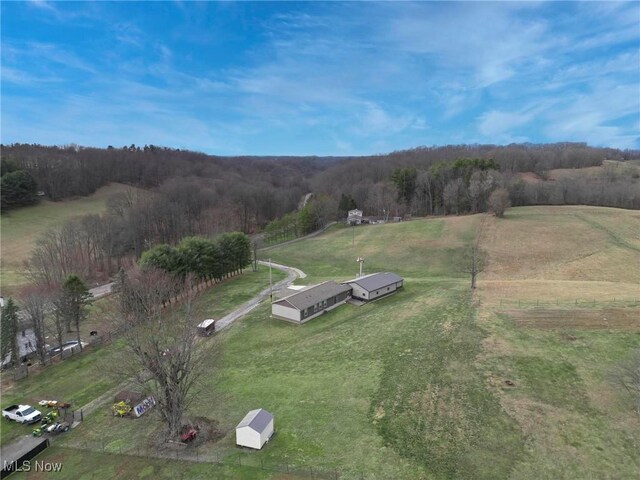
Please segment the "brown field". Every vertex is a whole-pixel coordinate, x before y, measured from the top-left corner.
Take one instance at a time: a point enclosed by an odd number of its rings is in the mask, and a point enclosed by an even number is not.
[[[601,166],[597,166],[575,169],[553,169],[548,172],[548,178],[551,180],[558,180],[562,178],[574,179],[579,178],[586,178],[595,180],[600,178],[605,175],[619,176],[624,175],[631,175],[640,171],[640,166],[633,162],[629,161],[625,162],[610,160],[605,160]]]
[[[625,389],[611,381],[611,372],[640,346],[640,212],[619,209],[591,207],[550,206],[511,208],[503,219],[485,218],[479,245],[488,252],[488,267],[479,277],[477,293],[478,306],[476,319],[487,333],[477,365],[484,371],[487,385],[500,399],[501,406],[518,424],[526,439],[527,458],[517,463],[511,475],[511,479],[550,478],[632,478],[640,461],[638,450],[640,417],[633,415],[633,404]],[[637,447],[628,448],[630,441]]]
[[[518,327],[546,329],[571,328],[584,329],[617,329],[640,330],[640,309],[636,308],[577,309],[509,309],[498,312],[502,314],[506,314],[513,319]]]
[[[488,267],[481,277],[479,292],[482,299],[491,301],[500,298],[528,298],[545,296],[550,299],[573,297],[575,299],[602,298],[602,291],[612,299],[618,291],[619,297],[640,298],[640,257],[640,214],[636,211],[596,207],[523,207],[509,210],[504,219],[486,218],[480,245],[488,252],[489,262]]]

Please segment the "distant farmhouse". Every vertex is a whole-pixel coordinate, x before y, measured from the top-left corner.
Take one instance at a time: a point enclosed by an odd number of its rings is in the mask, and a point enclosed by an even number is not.
[[[352,298],[360,300],[359,304],[377,299],[395,292],[403,286],[403,278],[391,272],[381,272],[367,275],[339,284],[333,281],[327,281],[314,286],[306,287],[298,291],[291,289],[285,290],[285,296],[272,303],[272,316],[284,320],[299,324],[304,323],[345,303]]]
[[[363,211],[358,209],[353,209],[348,212],[348,215],[346,220],[346,224],[351,226],[365,224],[374,224],[381,223],[381,224],[386,222],[386,216],[379,217],[375,216],[363,216]]]
[[[363,211],[358,209],[353,209],[348,212],[347,223],[350,225],[359,225],[362,223],[363,219]]]
[[[391,272],[382,272],[366,275],[346,282],[344,283],[352,287],[352,297],[366,301],[370,301],[393,293],[403,286],[403,278]]]
[[[272,303],[272,315],[281,319],[301,324],[326,312],[346,302],[351,297],[351,287],[348,285],[341,285],[331,281],[327,281],[317,285],[309,287],[280,299]]]

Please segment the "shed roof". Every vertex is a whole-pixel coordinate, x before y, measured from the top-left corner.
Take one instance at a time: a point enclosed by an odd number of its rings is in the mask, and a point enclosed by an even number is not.
[[[380,272],[367,275],[345,282],[349,284],[356,284],[369,292],[386,287],[397,282],[403,281],[403,278],[392,272]]]
[[[333,281],[327,281],[308,288],[304,290],[293,294],[274,302],[279,304],[285,302],[289,304],[293,307],[299,310],[303,310],[339,294],[349,291],[352,288],[343,284],[338,284]]]
[[[257,432],[262,433],[270,422],[273,420],[273,416],[265,410],[261,409],[256,409],[249,412],[237,426],[236,428],[249,427]]]
[[[215,322],[215,320],[213,319],[207,319],[198,324],[198,328],[202,328],[205,329]]]

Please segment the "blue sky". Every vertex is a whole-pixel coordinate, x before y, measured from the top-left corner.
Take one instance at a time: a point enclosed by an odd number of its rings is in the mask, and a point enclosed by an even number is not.
[[[478,143],[582,141],[599,146],[640,149],[640,3],[595,2],[579,3],[470,2],[226,3],[164,2],[1,2],[1,48],[1,139],[3,143],[75,144],[99,147],[152,144],[225,155],[351,155],[381,153],[415,146]]]

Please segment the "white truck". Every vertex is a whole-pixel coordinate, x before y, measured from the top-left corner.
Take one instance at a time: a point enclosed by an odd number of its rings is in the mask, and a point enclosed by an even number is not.
[[[41,412],[28,405],[12,405],[2,410],[2,416],[6,419],[15,421],[19,423],[27,424],[34,423],[42,419]]]

